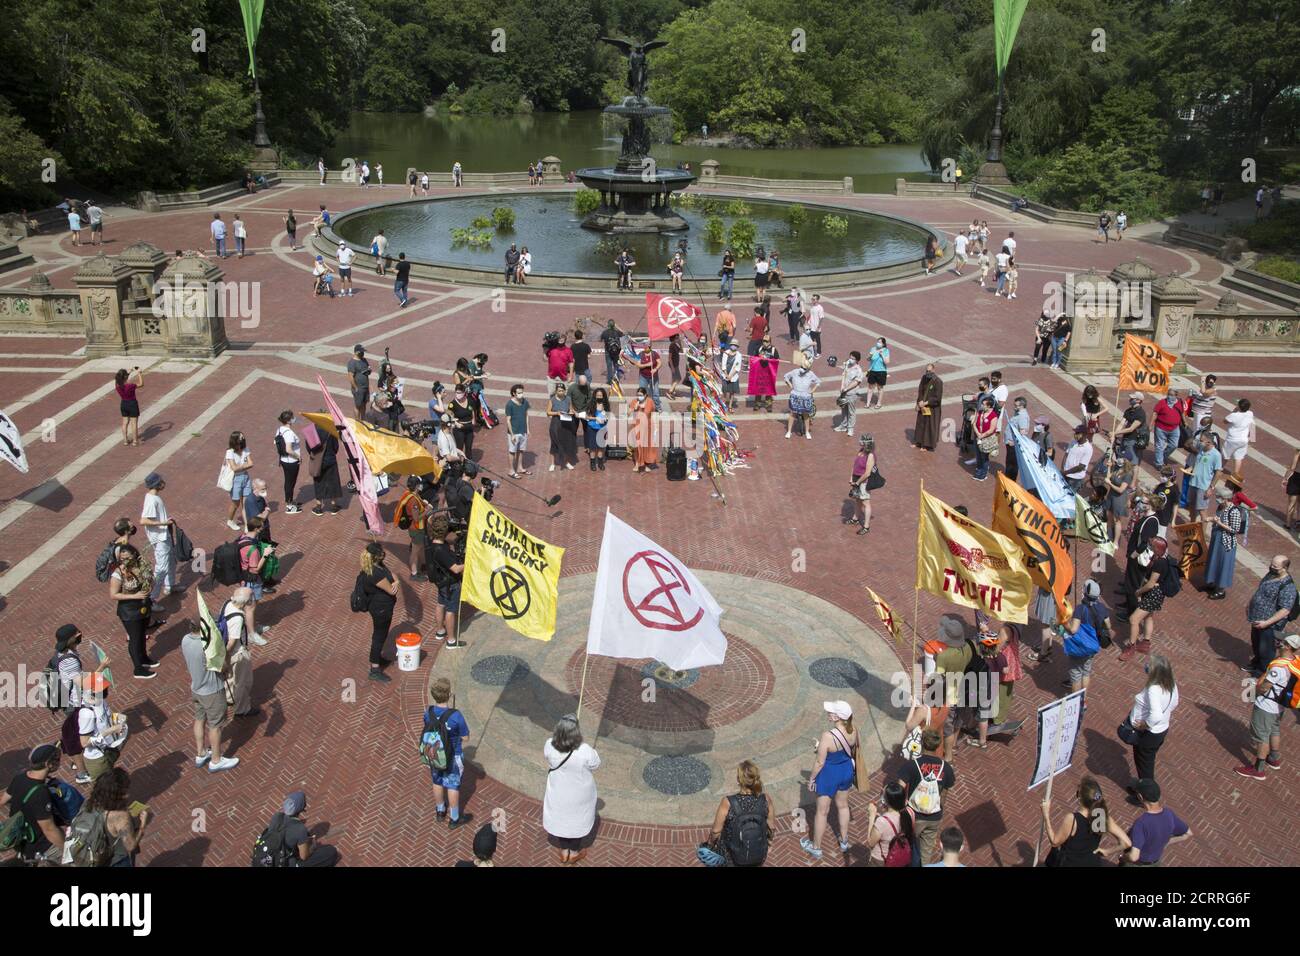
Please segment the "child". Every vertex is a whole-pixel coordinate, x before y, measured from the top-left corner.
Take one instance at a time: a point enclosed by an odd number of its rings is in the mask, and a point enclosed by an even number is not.
[[[261,519],[261,523],[255,536],[258,541],[270,544],[274,543],[271,537],[268,506],[266,497],[267,487],[265,480],[259,478],[252,481],[253,493],[244,499],[245,522],[249,532],[253,532],[252,519],[257,518]]]
[[[1010,267],[1007,273],[1007,281],[1006,290],[1008,299],[1015,299],[1018,282],[1018,268],[1014,265],[1014,258]]]
[[[981,247],[978,259],[980,270],[978,281],[982,288],[986,288],[986,280],[990,270],[991,264],[987,249]]]

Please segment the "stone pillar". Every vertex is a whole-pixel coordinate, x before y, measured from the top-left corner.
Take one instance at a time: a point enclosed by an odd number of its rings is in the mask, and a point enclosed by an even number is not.
[[[1152,295],[1157,274],[1153,268],[1139,258],[1116,266],[1109,275],[1117,293],[1117,307],[1114,333],[1118,348],[1124,334],[1130,332],[1145,338],[1153,339],[1155,331],[1155,319]]]
[[[225,325],[226,311],[251,311],[245,320],[255,322],[260,318],[260,288],[256,282],[225,284],[222,272],[213,261],[201,256],[186,255],[170,263],[161,274],[156,306],[150,310],[150,317],[160,323],[159,330],[167,354],[191,357],[215,357],[228,347]],[[150,319],[141,317],[148,333]],[[253,294],[245,295],[246,287]]]
[[[1065,290],[1066,310],[1073,316],[1073,331],[1063,365],[1071,372],[1090,371],[1113,371],[1117,357],[1114,331],[1119,297],[1118,291],[1111,280],[1092,269],[1078,277],[1069,273]]]
[[[897,177],[895,183],[895,194],[898,198],[906,195],[907,185],[906,179],[902,177]]]
[[[1155,328],[1154,340],[1159,347],[1179,357],[1172,370],[1184,374],[1187,370],[1186,353],[1190,343],[1193,313],[1199,298],[1199,293],[1192,284],[1180,276],[1172,273],[1153,282],[1151,297]]]
[[[852,194],[854,191],[854,182],[852,176],[845,176],[843,179],[843,192],[846,194]]]
[[[119,254],[118,260],[132,272],[131,284],[128,289],[128,298],[137,305],[154,299],[154,288],[157,277],[167,263],[167,257],[161,249],[147,242],[140,241],[129,246]]]
[[[128,351],[126,333],[122,312],[122,301],[130,283],[131,271],[119,261],[100,254],[83,262],[73,278],[79,291],[86,338],[85,357],[92,358],[123,354]]]
[[[720,164],[717,161],[709,159],[700,163],[700,170],[699,185],[708,187],[717,185],[717,175]]]
[[[543,156],[542,163],[543,175],[548,180],[553,178],[557,179],[562,178],[561,161],[559,158],[553,155]]]
[[[0,272],[17,269],[30,264],[34,261],[34,257],[22,251],[17,243],[0,238]]]

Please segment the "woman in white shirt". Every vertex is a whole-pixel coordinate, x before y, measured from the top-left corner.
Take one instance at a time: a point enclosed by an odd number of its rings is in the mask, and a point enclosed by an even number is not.
[[[567,715],[559,719],[552,737],[544,746],[544,755],[548,769],[546,790],[543,803],[543,827],[558,851],[561,864],[568,865],[580,861],[586,853],[581,844],[594,828],[597,802],[597,790],[593,773],[600,765],[600,757],[591,746],[584,743],[576,716]]]
[[[227,526],[235,531],[246,530],[242,522],[244,513],[242,505],[243,499],[251,493],[251,480],[250,473],[253,466],[253,460],[242,432],[236,431],[231,433],[224,460],[223,468],[231,471],[230,502]],[[237,512],[241,520],[236,520]]]
[[[1228,471],[1230,461],[1232,472],[1240,483],[1243,476],[1243,468],[1249,444],[1256,441],[1256,428],[1250,400],[1242,398],[1237,404],[1236,410],[1226,416],[1227,433],[1223,448],[1224,472]]]
[[[233,230],[237,251],[237,258],[243,258],[245,254],[245,249],[247,236],[245,223],[238,215],[234,215]]]
[[[1171,714],[1180,701],[1171,664],[1167,658],[1153,653],[1148,659],[1146,684],[1136,696],[1128,720],[1136,735],[1131,743],[1137,778],[1155,780],[1156,755],[1164,741],[1170,726]],[[1127,788],[1131,794],[1136,794],[1136,784]]]
[[[302,510],[294,503],[296,484],[301,463],[301,440],[292,427],[295,420],[294,413],[290,410],[284,410],[278,418],[280,424],[275,436],[280,466],[283,474],[285,514],[298,514]]]

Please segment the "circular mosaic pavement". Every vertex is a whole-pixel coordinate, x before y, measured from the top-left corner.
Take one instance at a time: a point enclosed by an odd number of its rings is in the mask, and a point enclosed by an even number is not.
[[[603,817],[629,823],[696,824],[709,821],[721,795],[735,790],[735,767],[743,758],[757,761],[766,786],[784,806],[798,805],[811,766],[814,741],[826,723],[822,701],[842,698],[854,706],[865,758],[874,771],[901,737],[903,713],[890,707],[891,677],[902,669],[898,658],[874,628],[828,602],[786,586],[732,574],[699,571],[699,576],[725,610],[721,623],[729,641],[723,665],[676,673],[656,661],[590,657],[581,714],[582,734],[600,753],[602,764],[596,775]],[[462,628],[465,650],[439,654],[435,674],[449,677],[472,730],[466,745],[466,759],[494,779],[536,799],[544,793],[546,772],[541,750],[559,716],[575,711],[582,679],[594,574],[562,579],[556,635],[546,643],[518,635],[498,618],[479,614]]]

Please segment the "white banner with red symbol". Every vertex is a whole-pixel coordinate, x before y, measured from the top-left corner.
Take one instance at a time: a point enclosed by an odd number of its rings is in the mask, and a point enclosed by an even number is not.
[[[681,298],[653,293],[646,293],[646,317],[648,333],[651,340],[666,339],[680,333],[690,333],[692,340],[703,334],[701,319],[701,310],[693,304]]]
[[[587,653],[626,659],[655,659],[678,671],[723,664],[728,643],[718,624],[722,609],[695,575],[675,557],[607,510],[588,636]]]

